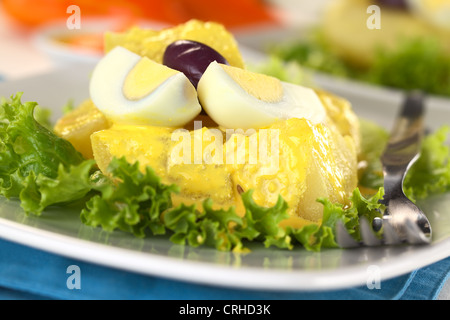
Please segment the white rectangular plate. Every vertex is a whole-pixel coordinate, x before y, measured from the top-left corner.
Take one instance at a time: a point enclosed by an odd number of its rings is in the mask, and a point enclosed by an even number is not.
[[[428,199],[420,204],[431,220],[434,236],[432,245],[414,247],[410,246],[365,248],[347,250],[333,249],[320,252],[308,252],[301,248],[289,251],[272,248],[266,249],[260,243],[250,244],[252,252],[247,254],[220,252],[210,248],[196,248],[174,245],[168,240],[168,236],[140,239],[119,231],[110,233],[83,225],[79,218],[80,207],[52,207],[40,217],[26,216],[20,208],[18,202],[0,199],[0,236],[19,243],[58,254],[115,268],[151,275],[191,282],[228,287],[273,290],[324,290],[345,288],[366,283],[368,265],[378,265],[383,280],[404,274],[442,259],[450,255],[450,193]],[[19,91],[25,92],[22,101],[34,101],[53,110],[53,120],[61,115],[61,107],[71,98],[76,105],[88,97],[88,84],[93,65],[78,65],[54,71],[50,73],[12,82],[0,83],[0,96],[9,96]],[[401,102],[402,93],[337,79],[317,74],[316,80],[323,88],[349,99],[357,114],[389,128]],[[434,129],[450,120],[450,101],[443,99],[433,98],[428,101],[427,126]],[[262,58],[247,52],[246,57],[254,62]]]

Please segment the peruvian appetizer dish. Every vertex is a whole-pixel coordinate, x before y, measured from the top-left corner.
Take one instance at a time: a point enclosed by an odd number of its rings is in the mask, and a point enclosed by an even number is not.
[[[287,74],[284,65],[272,62],[259,69],[249,69],[233,36],[221,24],[192,20],[174,27],[160,30],[132,28],[124,32],[105,34],[105,53],[89,77],[89,99],[68,111],[53,126],[36,116],[36,102],[22,102],[20,93],[14,94],[0,105],[0,193],[11,201],[17,201],[27,214],[44,215],[49,206],[63,207],[74,202],[83,203],[79,218],[85,225],[110,231],[131,233],[138,237],[169,235],[172,243],[246,252],[248,242],[259,242],[268,247],[291,249],[297,246],[313,251],[338,247],[335,238],[335,224],[341,220],[355,240],[359,238],[359,219],[363,216],[371,220],[382,213],[383,181],[379,159],[387,138],[387,132],[377,125],[357,117],[348,101],[329,92],[295,81]],[[450,151],[446,143],[448,128],[443,128],[425,138],[423,154],[407,176],[405,192],[416,200],[431,194],[450,190]]]

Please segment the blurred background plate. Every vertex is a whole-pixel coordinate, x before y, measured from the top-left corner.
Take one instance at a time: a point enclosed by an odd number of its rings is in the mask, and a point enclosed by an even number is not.
[[[53,63],[58,66],[69,65],[75,63],[95,63],[104,55],[103,40],[104,32],[110,31],[119,32],[128,29],[131,25],[156,30],[166,27],[165,24],[147,21],[135,21],[131,24],[124,20],[109,18],[98,18],[92,17],[87,19],[83,19],[83,27],[79,29],[75,29],[71,30],[63,27],[67,21],[55,22],[41,26],[33,32],[32,40],[38,50],[46,54]]]

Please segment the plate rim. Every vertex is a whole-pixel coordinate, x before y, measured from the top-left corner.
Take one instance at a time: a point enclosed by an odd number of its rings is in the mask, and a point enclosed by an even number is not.
[[[320,291],[345,289],[366,284],[368,280],[367,268],[373,264],[363,263],[338,269],[320,270],[287,270],[267,269],[245,266],[237,268],[229,265],[220,265],[208,262],[193,261],[123,248],[65,235],[16,222],[0,217],[0,237],[13,242],[40,250],[94,264],[144,275],[203,285],[216,285],[224,288],[235,289],[246,289],[276,291]],[[415,264],[403,257],[391,258],[388,262],[382,261],[376,264],[382,276],[380,281],[385,281],[431,264],[450,256],[450,238],[446,238],[425,247],[428,249],[415,252]],[[119,255],[123,259],[114,259]],[[184,265],[180,269],[180,260]],[[346,250],[344,249],[327,249],[331,250]]]

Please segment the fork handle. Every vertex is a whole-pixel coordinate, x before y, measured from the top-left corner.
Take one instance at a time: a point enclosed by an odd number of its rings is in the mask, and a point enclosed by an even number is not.
[[[403,185],[404,180],[406,173],[408,169],[415,161],[419,157],[418,153],[411,161],[406,164],[400,165],[383,165],[384,183],[384,189],[385,193],[382,202],[386,205],[388,204],[389,200],[404,196]]]
[[[386,147],[381,157],[381,161],[383,166],[385,197],[384,202],[388,202],[389,200],[403,195],[403,183],[406,173],[411,165],[416,161],[420,154],[424,123],[423,119],[424,113],[423,95],[419,92],[412,92],[407,97],[402,107],[395,123]]]

